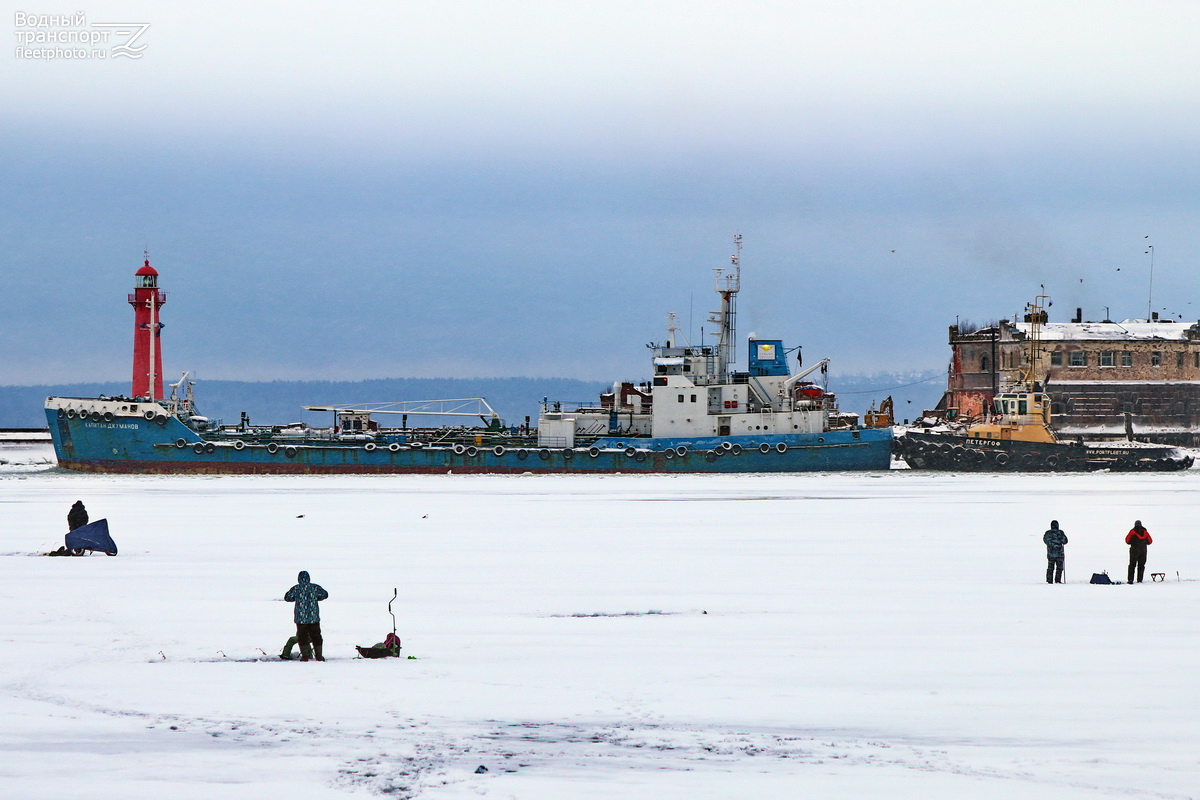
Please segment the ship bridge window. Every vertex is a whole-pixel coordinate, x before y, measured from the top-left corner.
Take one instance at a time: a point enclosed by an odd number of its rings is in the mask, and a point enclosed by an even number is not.
[[[678,397],[678,401],[679,403],[683,403],[685,398],[684,394],[679,394]]]
[[[1027,401],[1022,399],[1018,403],[1018,414],[1023,415],[1027,414],[1028,410],[1028,406]]]

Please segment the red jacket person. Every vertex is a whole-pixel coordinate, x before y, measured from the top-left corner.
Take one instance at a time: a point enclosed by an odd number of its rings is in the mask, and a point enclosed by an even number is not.
[[[1130,556],[1127,579],[1129,583],[1134,583],[1135,567],[1137,582],[1143,582],[1147,553],[1147,548],[1153,541],[1148,531],[1142,525],[1141,520],[1136,520],[1133,527],[1126,536],[1125,541],[1130,547]]]

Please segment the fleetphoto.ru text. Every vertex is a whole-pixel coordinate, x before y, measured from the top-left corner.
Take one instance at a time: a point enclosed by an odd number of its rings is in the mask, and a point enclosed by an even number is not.
[[[14,20],[17,45],[14,56],[19,59],[44,60],[110,60],[123,57],[140,60],[149,44],[141,40],[151,23],[133,22],[88,22],[83,11],[70,15],[32,13],[17,11]]]

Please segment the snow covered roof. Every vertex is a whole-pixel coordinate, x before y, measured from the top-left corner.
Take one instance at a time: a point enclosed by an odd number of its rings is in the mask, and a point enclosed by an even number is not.
[[[1180,322],[1148,322],[1144,320],[1126,320],[1119,323],[1115,322],[1047,323],[1041,326],[1040,337],[1044,341],[1131,340],[1158,340],[1181,341],[1186,340],[1186,332],[1196,323]],[[1019,322],[1014,325],[1019,330],[1028,334],[1031,327],[1030,323]]]

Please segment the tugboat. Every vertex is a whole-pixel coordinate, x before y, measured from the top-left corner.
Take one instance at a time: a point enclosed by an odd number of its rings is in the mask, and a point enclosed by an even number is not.
[[[1046,322],[1045,295],[1040,295],[1025,308],[1031,325],[1026,356],[1021,375],[994,398],[991,416],[960,430],[940,432],[907,431],[893,440],[893,451],[912,469],[995,472],[1111,471],[1171,471],[1191,468],[1194,458],[1178,448],[1130,441],[1099,444],[1060,441],[1052,425],[1051,402],[1043,381],[1033,379],[1039,351],[1041,325]]]
[[[730,270],[716,269],[716,286],[722,309],[711,318],[720,328],[716,346],[678,343],[672,315],[666,343],[652,345],[652,380],[642,383],[618,382],[593,405],[572,405],[544,400],[536,428],[506,426],[482,398],[348,406],[332,404],[304,408],[334,414],[331,427],[250,425],[246,414],[233,426],[199,415],[187,375],[162,399],[157,311],[166,298],[148,261],[138,273],[138,292],[130,301],[146,320],[136,326],[133,396],[90,398],[49,397],[44,405],[59,464],[65,468],[90,472],[229,473],[743,473],[889,469],[892,434],[889,416],[873,415],[875,427],[860,425],[857,415],[839,412],[834,394],[804,378],[816,372],[827,374],[828,358],[793,376],[782,340],[750,339],[748,370],[735,371],[735,303],[740,286],[740,237],[735,237],[736,250]],[[407,415],[479,416],[485,426],[408,427]],[[401,427],[385,427],[377,417],[401,415]]]

